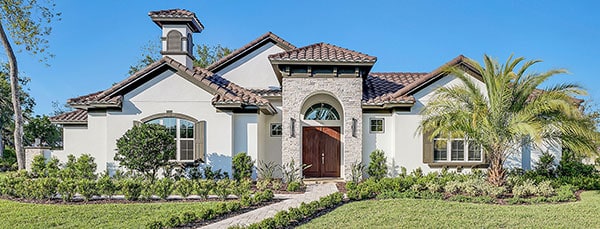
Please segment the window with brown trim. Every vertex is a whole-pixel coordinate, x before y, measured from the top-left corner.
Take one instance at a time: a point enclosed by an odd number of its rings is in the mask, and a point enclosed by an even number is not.
[[[183,119],[172,117],[165,117],[151,120],[145,123],[157,124],[165,126],[170,134],[175,139],[177,147],[177,153],[170,159],[174,161],[190,162],[195,160],[195,126],[194,122]]]
[[[462,138],[445,138],[437,137],[433,139],[433,162],[482,162],[482,148],[478,145],[471,141],[468,141]]]

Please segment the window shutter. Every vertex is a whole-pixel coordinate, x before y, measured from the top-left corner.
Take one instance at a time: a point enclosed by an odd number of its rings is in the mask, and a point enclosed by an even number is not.
[[[139,126],[143,123],[137,120],[134,120],[133,122],[133,126]]]
[[[430,139],[431,133],[429,132],[424,132],[424,130],[422,134],[423,138],[423,163],[427,164],[428,163],[432,163],[433,161],[433,144],[431,140]]]
[[[205,145],[206,137],[206,121],[199,121],[195,123],[194,134],[194,145],[195,143],[194,152],[194,160],[199,160],[199,161],[204,163],[205,162],[205,158],[206,144]]]

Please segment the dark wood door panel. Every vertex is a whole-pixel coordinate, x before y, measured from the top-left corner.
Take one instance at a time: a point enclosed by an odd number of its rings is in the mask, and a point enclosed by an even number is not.
[[[341,147],[340,136],[340,127],[303,127],[303,133],[302,154],[303,158],[302,163],[304,164],[313,165],[311,167],[305,170],[303,174],[307,177],[340,177],[340,164],[341,159],[340,152]]]
[[[322,166],[321,175],[327,177],[340,177],[340,127],[323,127],[319,146],[323,156],[322,161],[323,162]]]
[[[320,163],[319,144],[319,140],[320,130],[316,128],[310,127],[304,127],[303,129],[302,158],[302,164],[310,165],[312,166],[303,171],[304,176],[309,177],[320,177]]]

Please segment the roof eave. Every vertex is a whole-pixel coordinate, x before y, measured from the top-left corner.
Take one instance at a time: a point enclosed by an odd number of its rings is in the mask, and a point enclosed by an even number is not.
[[[388,109],[400,107],[410,107],[414,106],[415,102],[413,101],[406,101],[404,102],[393,102],[375,103],[363,103],[361,107],[363,108],[361,109]]]

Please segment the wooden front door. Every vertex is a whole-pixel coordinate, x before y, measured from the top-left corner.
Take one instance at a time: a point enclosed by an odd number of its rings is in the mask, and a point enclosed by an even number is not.
[[[303,127],[302,164],[313,165],[307,169],[303,173],[305,177],[340,177],[340,151],[341,147],[340,136],[340,127]]]

